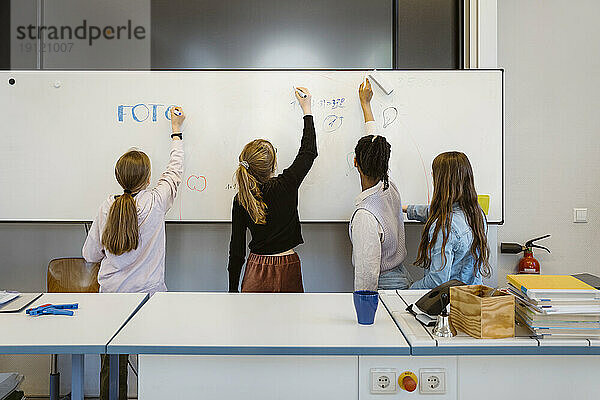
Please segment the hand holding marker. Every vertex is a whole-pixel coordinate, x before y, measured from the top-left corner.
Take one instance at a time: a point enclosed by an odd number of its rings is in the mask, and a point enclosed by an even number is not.
[[[312,114],[311,107],[312,97],[308,89],[304,87],[297,87],[293,86],[294,92],[297,99],[303,111],[304,115]]]
[[[302,98],[306,98],[307,96],[307,94],[303,92],[303,91],[298,88],[294,86],[293,87],[294,89],[297,94]]]
[[[185,119],[185,115],[181,107],[177,106],[173,106],[171,109],[171,118],[172,130],[173,134],[171,135],[174,140],[177,136],[180,140],[182,137],[182,125]]]

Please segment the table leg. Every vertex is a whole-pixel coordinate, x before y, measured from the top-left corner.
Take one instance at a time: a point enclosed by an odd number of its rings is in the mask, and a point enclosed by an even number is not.
[[[72,354],[72,371],[71,394],[71,400],[84,400],[84,354]]]
[[[119,354],[110,354],[110,359],[109,388],[109,400],[118,400],[119,392]]]

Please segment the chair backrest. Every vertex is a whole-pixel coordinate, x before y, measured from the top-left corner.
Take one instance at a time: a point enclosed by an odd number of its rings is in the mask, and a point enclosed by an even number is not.
[[[77,292],[81,293],[92,292],[90,293],[99,292],[99,285],[97,280],[100,263],[88,263],[82,258],[59,258],[51,261],[48,266],[47,277],[47,292]]]

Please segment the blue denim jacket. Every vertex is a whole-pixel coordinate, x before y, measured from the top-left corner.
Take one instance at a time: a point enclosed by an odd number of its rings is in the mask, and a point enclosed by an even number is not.
[[[425,276],[411,285],[410,289],[432,289],[452,279],[457,279],[469,285],[473,285],[482,284],[482,278],[480,273],[474,271],[474,265],[475,261],[470,251],[473,237],[471,229],[463,212],[456,203],[453,208],[451,230],[444,252],[446,257],[446,266],[442,265],[441,251],[443,238],[441,232],[439,233],[431,254],[431,264],[430,268],[425,270]],[[409,205],[407,208],[408,219],[425,222],[428,216],[429,210],[429,206],[423,205]],[[435,224],[430,227],[429,236],[431,238],[435,227]]]

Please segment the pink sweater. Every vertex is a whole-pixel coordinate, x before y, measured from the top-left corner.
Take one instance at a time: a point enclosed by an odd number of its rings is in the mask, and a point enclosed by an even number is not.
[[[182,180],[184,159],[183,142],[179,140],[173,140],[170,155],[170,160],[165,172],[160,177],[157,184],[154,188],[141,191],[135,196],[137,207],[140,238],[138,248],[127,253],[117,256],[108,252],[102,245],[101,240],[109,210],[115,199],[113,194],[103,202],[89,232],[82,251],[84,258],[89,262],[101,262],[98,278],[101,292],[114,292],[129,293],[134,292],[153,293],[167,290],[164,280],[165,264],[165,215],[172,205],[176,196],[178,188]]]

